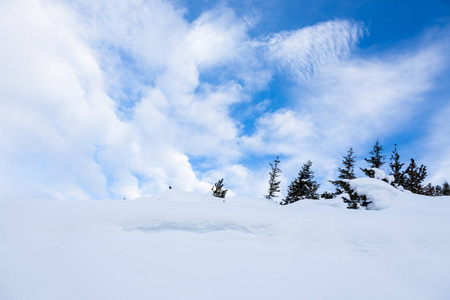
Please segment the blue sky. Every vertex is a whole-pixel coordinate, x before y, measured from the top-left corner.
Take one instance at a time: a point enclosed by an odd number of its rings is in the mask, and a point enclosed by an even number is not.
[[[159,193],[170,185],[181,190],[207,192],[215,181],[222,177],[233,195],[263,196],[267,189],[269,164],[278,154],[281,158],[283,192],[305,162],[311,158],[317,179],[327,188],[327,180],[335,177],[343,155],[353,145],[360,167],[365,167],[363,160],[377,139],[385,146],[387,158],[396,143],[404,163],[411,157],[428,166],[428,181],[437,184],[450,179],[450,85],[449,81],[450,19],[450,1],[152,1],[21,0],[1,2],[0,7],[0,60],[1,142],[0,161],[3,195],[10,197],[77,199],[128,198]]]

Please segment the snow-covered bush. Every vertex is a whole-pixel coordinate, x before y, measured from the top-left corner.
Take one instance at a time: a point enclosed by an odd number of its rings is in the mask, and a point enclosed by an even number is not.
[[[321,195],[320,197],[323,199],[331,199],[335,197],[336,195],[333,193],[329,191],[324,191]]]
[[[367,196],[363,194],[358,194],[351,186],[351,182],[354,180],[350,180],[345,179],[336,181],[335,180],[335,184],[339,186],[343,191],[344,192],[341,197],[342,197],[344,203],[348,205],[347,209],[357,209],[361,207],[369,208],[368,207],[368,205],[372,202],[368,200]]]
[[[213,193],[213,196],[221,198],[225,198],[226,194],[228,190],[229,189],[223,189],[223,177],[222,179],[215,183],[215,184],[211,189]]]

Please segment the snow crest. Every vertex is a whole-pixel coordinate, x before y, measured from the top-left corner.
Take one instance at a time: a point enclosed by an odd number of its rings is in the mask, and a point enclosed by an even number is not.
[[[357,178],[358,179],[349,180],[350,187],[355,190],[358,194],[362,195],[366,195],[369,201],[372,201],[368,208],[375,210],[382,210],[390,207],[397,197],[401,196],[402,192],[393,187],[389,184],[383,181],[378,179],[366,178]]]

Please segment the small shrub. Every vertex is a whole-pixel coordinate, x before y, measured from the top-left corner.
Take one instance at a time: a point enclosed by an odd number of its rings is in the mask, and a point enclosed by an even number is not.
[[[215,184],[212,188],[213,196],[221,198],[225,198],[226,194],[228,190],[229,189],[223,189],[223,177],[222,179],[215,183]]]
[[[321,195],[320,197],[323,199],[331,199],[335,197],[335,194],[328,191],[324,191]]]

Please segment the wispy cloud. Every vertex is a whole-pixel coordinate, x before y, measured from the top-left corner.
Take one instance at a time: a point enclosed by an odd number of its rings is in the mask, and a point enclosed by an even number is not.
[[[348,57],[359,41],[364,35],[366,31],[362,23],[346,20],[337,20],[317,24],[294,31],[290,31],[273,34],[264,40],[261,46],[264,48],[265,56],[268,60],[275,64],[280,71],[289,73],[297,80],[303,80],[323,71]]]

